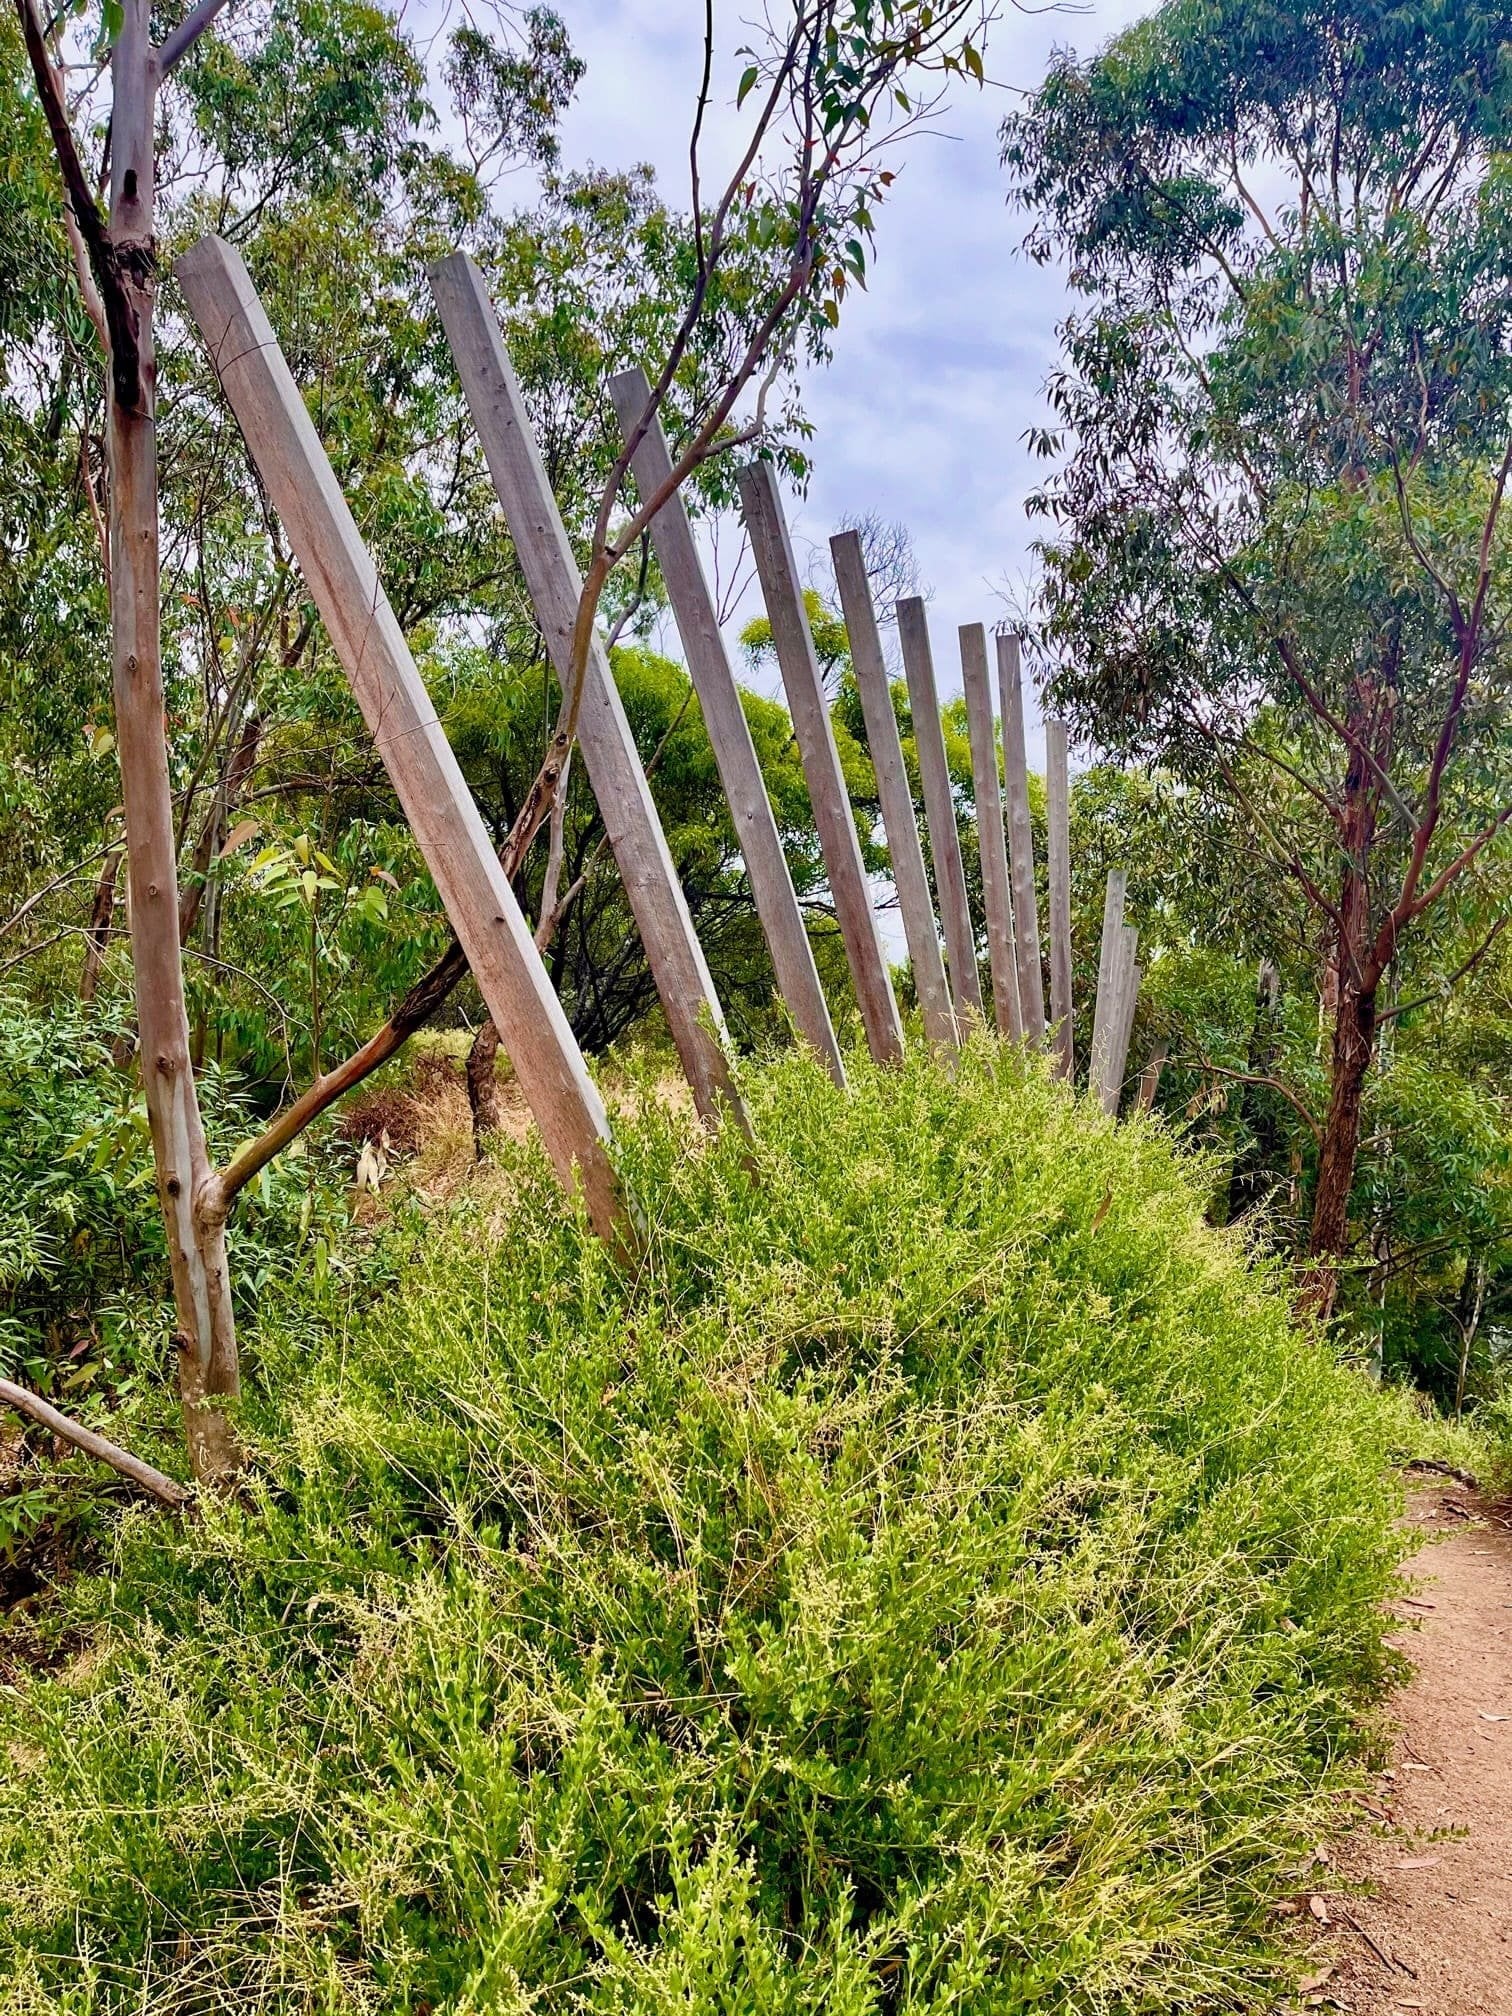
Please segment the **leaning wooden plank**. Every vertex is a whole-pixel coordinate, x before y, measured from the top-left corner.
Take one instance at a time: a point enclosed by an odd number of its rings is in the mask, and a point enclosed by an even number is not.
[[[871,1055],[879,1063],[895,1061],[903,1054],[902,1028],[880,940],[871,897],[774,472],[768,463],[753,463],[738,472],[741,500],[814,813],[830,887]]]
[[[1045,1036],[1044,987],[1041,960],[1031,815],[1029,803],[1019,640],[1016,635],[999,634],[996,641],[997,666],[1000,690],[1005,793],[1013,900],[1017,978],[1024,1035],[1038,1046]]]
[[[944,936],[950,983],[959,1021],[964,1025],[969,1015],[983,1016],[983,1000],[940,712],[924,601],[918,597],[901,599],[896,606],[927,827]]]
[[[814,1047],[839,1085],[845,1085],[844,1068],[824,993],[706,578],[680,494],[674,493],[653,519],[650,532],[725,793],[779,989],[800,1035]],[[643,499],[654,495],[671,475],[671,461],[659,417],[653,415],[630,460]],[[628,440],[650,404],[650,386],[638,366],[611,379],[609,388],[624,436]]]
[[[1120,1103],[1135,1002],[1141,977],[1137,964],[1138,933],[1135,928],[1124,924],[1120,929],[1110,980],[1110,1008],[1107,1032],[1096,1090],[1105,1111],[1116,1115]]]
[[[1069,1081],[1074,1074],[1074,1049],[1072,992],[1071,881],[1069,807],[1068,730],[1063,720],[1046,720],[1047,776],[1049,917],[1052,1039],[1058,1075]]]
[[[1100,1094],[1103,1082],[1116,1005],[1113,994],[1118,975],[1126,881],[1126,871],[1115,869],[1108,873],[1099,952],[1099,964],[1093,1028],[1088,1067],[1088,1089]]]
[[[607,1238],[623,1232],[623,1208],[607,1151],[608,1127],[603,1106],[478,812],[239,253],[211,235],[184,254],[174,268],[224,389],[325,624],[564,1186],[580,1183],[594,1226]]]
[[[658,994],[700,1114],[712,1122],[725,1111],[746,1125],[727,1054],[723,1016],[606,655],[596,637],[587,656],[577,741],[656,983]],[[429,268],[430,283],[557,678],[566,681],[581,587],[580,577],[481,274],[466,254],[455,253]]]
[[[959,641],[973,770],[979,847],[996,1024],[999,1034],[1020,1042],[1024,1034],[1017,973],[1013,905],[1006,849],[994,720],[984,627],[977,624],[960,626]]]
[[[852,530],[833,536],[830,545],[862,708],[915,988],[928,1041],[953,1050],[959,1043],[956,1019],[946,977],[935,916],[859,534]]]

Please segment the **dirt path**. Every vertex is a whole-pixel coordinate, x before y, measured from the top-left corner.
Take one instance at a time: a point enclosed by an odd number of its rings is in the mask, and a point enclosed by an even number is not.
[[[1309,1980],[1308,2006],[1348,2008],[1358,2016],[1417,2011],[1426,2016],[1512,2016],[1512,1520],[1455,1486],[1438,1486],[1415,1499],[1410,1518],[1430,1536],[1410,1571],[1422,1586],[1399,1610],[1418,1624],[1395,1637],[1417,1670],[1394,1706],[1400,1726],[1392,1763],[1378,1786],[1378,1826],[1355,1836],[1341,1853],[1338,1872],[1322,1869],[1312,1916],[1326,1911],[1331,1926],[1317,1931],[1318,1966]]]

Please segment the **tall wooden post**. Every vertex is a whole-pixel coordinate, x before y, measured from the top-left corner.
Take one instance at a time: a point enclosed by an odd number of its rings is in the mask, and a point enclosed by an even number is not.
[[[774,473],[769,463],[754,463],[738,472],[741,500],[815,816],[827,873],[871,1054],[878,1063],[895,1062],[903,1053],[902,1029],[880,939],[853,818]]]
[[[1047,835],[1052,1038],[1058,1074],[1070,1082],[1074,1074],[1069,797],[1068,733],[1064,720],[1046,721],[1048,837]]]
[[[1012,896],[1006,850],[994,720],[984,627],[978,624],[960,626],[959,643],[973,767],[979,848],[996,1023],[999,1034],[1021,1042],[1024,1031],[1019,995]]]
[[[832,537],[830,544],[875,775],[915,988],[928,1041],[949,1050],[958,1047],[958,1032],[940,948],[939,937],[883,653],[859,534],[852,529]]]
[[[565,1188],[580,1182],[595,1228],[611,1239],[623,1232],[622,1206],[606,1149],[608,1130],[603,1107],[478,812],[239,253],[210,235],[181,257],[175,270],[226,394],[367,722]]]
[[[846,1082],[843,1063],[807,933],[706,578],[680,494],[673,493],[654,518],[649,529],[734,824],[779,989],[800,1035],[812,1045],[840,1086]],[[643,499],[654,495],[671,475],[672,464],[659,418],[653,415],[630,460]],[[628,441],[650,402],[650,386],[638,367],[612,378],[609,387],[623,433]]]
[[[1137,960],[1138,931],[1125,925],[1122,929],[1115,986],[1113,1018],[1107,1048],[1100,1094],[1104,1110],[1115,1117],[1120,1106],[1134,1017],[1142,976]]]
[[[997,667],[1000,689],[1005,792],[1013,899],[1017,977],[1024,1034],[1031,1043],[1042,1044],[1045,1032],[1044,989],[1041,961],[1031,815],[1029,802],[1019,638],[1011,634],[999,634],[996,640]]]
[[[959,1022],[964,1027],[970,1015],[983,1016],[983,1001],[944,739],[925,606],[921,597],[901,599],[896,606],[931,854],[945,942],[949,979]]]
[[[744,1127],[746,1120],[727,1054],[724,1019],[605,652],[595,636],[588,649],[577,735],[590,781],[655,980],[661,1004],[700,1113],[711,1122],[727,1112]],[[430,283],[550,656],[562,683],[568,679],[581,580],[481,274],[466,254],[455,253],[429,268]]]
[[[1108,873],[1099,950],[1099,965],[1093,1029],[1088,1066],[1088,1088],[1100,1093],[1107,1069],[1107,1054],[1111,1043],[1117,1004],[1115,995],[1121,951],[1126,881],[1126,871],[1116,868]]]

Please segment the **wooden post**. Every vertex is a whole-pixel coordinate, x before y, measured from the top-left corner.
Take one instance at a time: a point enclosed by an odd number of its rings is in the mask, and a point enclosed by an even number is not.
[[[1024,1034],[1017,973],[1013,908],[999,780],[996,732],[989,679],[985,632],[981,624],[960,626],[959,641],[974,776],[978,837],[996,1024],[999,1034],[1020,1042]]]
[[[1121,927],[1112,980],[1110,1021],[1103,1062],[1103,1074],[1097,1089],[1105,1112],[1115,1117],[1120,1104],[1135,1007],[1142,976],[1137,960],[1138,931],[1126,925]]]
[[[1052,1038],[1058,1074],[1070,1082],[1074,1073],[1074,1040],[1073,1027],[1068,735],[1064,720],[1046,721],[1047,768],[1049,916]]]
[[[983,1001],[937,692],[925,605],[919,597],[901,599],[896,606],[935,882],[945,941],[949,978],[959,1022],[964,1026],[971,1013],[982,1018]]]
[[[995,641],[1000,692],[1005,791],[1012,888],[1017,978],[1024,1035],[1033,1044],[1042,1044],[1045,1033],[1044,984],[1042,975],[1031,814],[1029,805],[1019,637],[1000,633]]]
[[[674,493],[652,521],[650,531],[710,740],[780,990],[800,1035],[813,1046],[838,1084],[845,1086],[844,1067],[810,944],[705,575],[680,494]],[[654,414],[632,457],[631,466],[643,498],[654,495],[671,474],[671,462],[660,420]],[[609,387],[623,433],[628,440],[650,401],[650,386],[638,367],[612,378]]]
[[[738,472],[741,499],[814,812],[830,886],[872,1058],[880,1064],[897,1060],[904,1050],[901,1024],[883,953],[860,849],[774,474],[769,463],[753,463]]]
[[[238,252],[210,235],[181,257],[174,269],[267,490],[277,511],[513,1065],[564,1188],[580,1182],[594,1226],[609,1239],[623,1232],[623,1208],[606,1149],[608,1129],[602,1104],[345,500]]]
[[[859,533],[851,529],[832,537],[830,545],[866,728],[915,987],[928,1041],[953,1051],[959,1039],[924,862]]]
[[[1088,1074],[1088,1088],[1099,1093],[1104,1080],[1116,1006],[1113,992],[1118,975],[1126,884],[1126,872],[1115,868],[1107,876],[1099,955],[1099,966]]]
[[[579,746],[658,989],[659,997],[700,1113],[711,1122],[727,1111],[743,1126],[747,1123],[726,1050],[723,1016],[605,652],[595,636],[589,648],[578,725]],[[568,679],[581,580],[481,274],[471,260],[459,251],[429,268],[430,283],[550,656],[561,681]]]

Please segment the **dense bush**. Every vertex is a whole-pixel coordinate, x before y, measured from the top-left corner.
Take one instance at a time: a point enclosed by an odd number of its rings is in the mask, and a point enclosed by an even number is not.
[[[72,1589],[55,1628],[88,1633],[89,1651],[0,1706],[0,2010],[569,2012],[1165,2011],[1271,2007],[1266,1912],[1294,1876],[1389,1664],[1378,1607],[1395,1562],[1386,1408],[1288,1323],[1279,1289],[1201,1219],[1207,1177],[1142,1125],[1114,1129],[1041,1076],[984,1048],[952,1078],[918,1058],[891,1075],[855,1063],[850,1097],[799,1061],[753,1077],[754,1172],[737,1137],[688,1151],[684,1122],[649,1109],[624,1135],[623,1164],[644,1223],[644,1259],[621,1267],[563,1214],[540,1164],[526,1161],[503,1235],[477,1218],[414,1248],[398,1290],[319,1336],[266,1319],[245,1426],[260,1458],[252,1495],[174,1528],[145,1511],[122,1522],[108,1573]]]
[[[67,1000],[41,1009],[17,994],[0,993],[0,1370],[75,1404],[99,1391],[118,1402],[141,1384],[157,1389],[170,1367],[170,1290],[165,1234],[156,1203],[150,1132],[129,1032]],[[233,1285],[246,1315],[270,1283],[305,1270],[323,1270],[346,1214],[343,1177],[309,1142],[271,1168],[240,1200],[230,1228]],[[200,1076],[201,1101],[213,1154],[222,1158],[261,1124],[231,1079],[208,1065]]]

